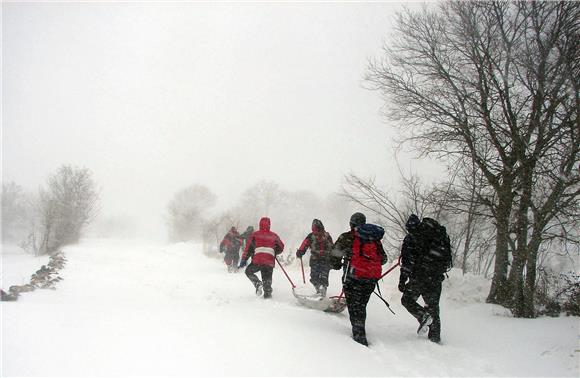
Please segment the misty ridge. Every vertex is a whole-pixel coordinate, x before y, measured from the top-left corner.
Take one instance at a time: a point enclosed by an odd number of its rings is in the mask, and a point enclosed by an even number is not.
[[[215,43],[216,48],[198,59],[217,56],[208,67],[233,53],[246,74],[236,88],[226,86],[238,71],[225,69],[226,77],[208,85],[203,76],[185,76],[191,83],[207,85],[208,94],[195,106],[220,109],[218,119],[201,119],[190,140],[151,123],[139,130],[139,123],[151,116],[162,125],[166,108],[187,98],[180,87],[168,90],[162,106],[136,110],[132,124],[115,135],[123,153],[133,140],[144,140],[142,149],[126,160],[148,157],[147,164],[126,168],[127,181],[117,180],[119,187],[131,180],[139,182],[143,170],[177,171],[181,176],[175,192],[157,199],[165,205],[155,220],[164,225],[168,241],[202,243],[205,255],[216,257],[219,241],[232,226],[242,230],[256,225],[262,216],[270,217],[273,229],[285,242],[284,263],[293,264],[295,249],[309,232],[312,219],[320,219],[333,238],[348,230],[348,217],[357,210],[366,214],[368,222],[382,226],[386,232],[382,241],[390,261],[398,258],[408,216],[431,217],[446,227],[451,240],[454,268],[486,277],[492,282],[487,301],[508,308],[517,318],[559,313],[564,303],[575,311],[579,310],[580,284],[577,271],[580,251],[580,131],[578,127],[579,59],[577,21],[580,17],[580,3],[571,2],[514,3],[450,1],[417,8],[398,9],[388,36],[372,57],[356,56],[367,64],[322,65],[315,70],[286,68],[294,81],[275,86],[282,73],[270,70],[259,76],[253,68],[261,53],[284,46],[259,33],[254,42],[258,53],[247,53],[235,43]],[[86,236],[108,237],[139,236],[138,221],[118,206],[116,214],[98,217],[105,188],[79,156],[79,162],[70,161],[48,175],[39,191],[25,189],[17,182],[2,182],[2,239],[37,255],[54,253]],[[350,73],[344,87],[359,89],[361,75],[365,94],[353,99],[337,91],[317,92],[322,101],[302,100],[297,88],[307,92],[326,88],[315,80],[298,80],[304,71],[311,78],[333,81],[336,68],[346,66]],[[380,100],[386,126],[395,135],[385,142],[375,128],[364,126],[355,115],[345,116],[345,104],[367,107],[366,95]],[[444,170],[432,180],[415,168],[405,169],[408,149],[417,159],[436,160]],[[247,171],[249,158],[276,174],[240,188],[233,183]],[[200,151],[191,167],[173,155],[171,164],[155,163],[155,158],[176,147]],[[292,38],[292,25],[286,25],[278,39],[299,50],[288,61],[308,67],[307,53]],[[161,178],[130,189],[143,210],[153,205],[139,195],[165,183]],[[143,71],[121,70],[138,93],[140,80],[154,68],[136,66]],[[317,58],[326,55],[324,38],[317,35],[310,38],[321,45],[302,47]],[[332,190],[325,172],[341,166],[342,186]],[[278,180],[296,170],[299,175],[288,179],[301,183],[301,190],[287,190]],[[227,197],[215,195],[212,179],[234,188]],[[157,91],[127,104],[127,110],[136,103],[157,104]],[[211,158],[210,173],[180,173],[184,165],[193,172]],[[344,144],[316,152],[325,140],[348,140]],[[295,120],[285,116],[294,108],[306,108],[304,117]],[[335,25],[326,32],[343,41],[342,28]],[[255,143],[251,158],[238,150],[247,143]],[[376,153],[386,146],[395,151],[388,159]],[[232,119],[248,120],[247,134]],[[388,186],[376,179],[377,172],[386,172]],[[246,85],[252,93],[269,94],[263,97],[243,96]],[[86,133],[108,134],[104,128],[93,127]],[[109,81],[111,91],[120,93],[115,79]],[[166,125],[178,124],[171,131],[185,129],[173,118]],[[183,53],[188,62],[197,62],[197,56]],[[244,39],[232,31],[232,37],[243,46]],[[333,112],[334,118],[316,118]],[[188,113],[191,103],[186,103],[182,111]],[[163,46],[163,36],[153,42]],[[115,48],[123,51],[122,39]],[[329,106],[321,112],[315,105]],[[78,53],[83,60],[92,55]],[[321,196],[319,186],[329,193]],[[153,51],[139,45],[149,55]]]

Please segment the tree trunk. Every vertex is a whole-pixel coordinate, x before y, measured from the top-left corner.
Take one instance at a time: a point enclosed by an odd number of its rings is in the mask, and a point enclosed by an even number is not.
[[[509,296],[509,287],[507,279],[508,275],[508,261],[509,217],[511,205],[501,204],[496,214],[496,237],[495,260],[494,272],[490,291],[486,300],[487,303],[504,304]]]
[[[528,257],[526,267],[526,278],[524,308],[523,317],[532,318],[536,316],[535,305],[536,275],[537,277],[537,261],[538,253],[541,243],[541,233],[537,231],[542,229],[546,226],[535,221],[534,226],[534,230],[532,234],[530,243],[528,247]]]

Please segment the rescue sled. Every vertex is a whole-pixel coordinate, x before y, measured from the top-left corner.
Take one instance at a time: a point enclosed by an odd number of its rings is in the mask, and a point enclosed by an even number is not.
[[[304,288],[294,287],[292,290],[293,294],[300,304],[306,307],[333,313],[339,313],[343,311],[346,307],[346,299],[342,296],[336,296],[328,297],[317,294],[308,293],[304,292]]]

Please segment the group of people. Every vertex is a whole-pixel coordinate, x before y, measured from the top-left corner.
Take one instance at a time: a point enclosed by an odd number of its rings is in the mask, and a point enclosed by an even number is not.
[[[248,226],[246,230],[241,234],[237,231],[236,227],[231,227],[230,229],[221,242],[219,247],[220,253],[224,253],[224,261],[230,273],[238,271],[239,254],[240,248],[244,248],[250,235],[254,232],[253,226]]]
[[[349,219],[350,230],[341,234],[335,243],[318,218],[313,220],[311,230],[296,252],[296,257],[301,259],[310,249],[310,281],[320,296],[326,296],[330,269],[343,270],[342,283],[352,329],[352,336],[355,341],[363,345],[368,346],[365,329],[366,315],[366,306],[382,275],[382,265],[387,264],[387,257],[381,241],[384,235],[384,229],[377,225],[367,223],[365,215],[357,211]],[[401,303],[419,322],[417,333],[428,335],[428,339],[439,344],[441,329],[439,310],[439,302],[444,274],[451,266],[451,250],[449,238],[444,227],[438,224],[434,219],[425,217],[422,221],[417,215],[411,214],[406,223],[407,234],[403,241],[401,251],[401,268],[398,288],[402,293]],[[283,252],[284,244],[278,235],[270,230],[271,223],[269,218],[263,217],[259,223],[259,230],[254,232],[251,225],[241,236],[233,226],[220,244],[220,251],[225,253],[225,260],[229,271],[246,267],[245,273],[255,288],[256,295],[271,299],[272,293],[272,275],[277,255]],[[416,301],[423,296],[424,307]],[[240,246],[244,252],[238,263]],[[261,273],[261,280],[255,273]]]

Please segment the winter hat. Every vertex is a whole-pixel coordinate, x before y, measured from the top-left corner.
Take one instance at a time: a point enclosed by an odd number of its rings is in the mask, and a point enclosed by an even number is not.
[[[351,228],[354,228],[358,226],[362,225],[366,223],[366,216],[363,214],[359,212],[355,212],[350,218],[350,224]]]
[[[405,226],[408,231],[411,231],[417,229],[417,228],[421,222],[419,218],[416,214],[411,214],[408,219],[405,225]]]

